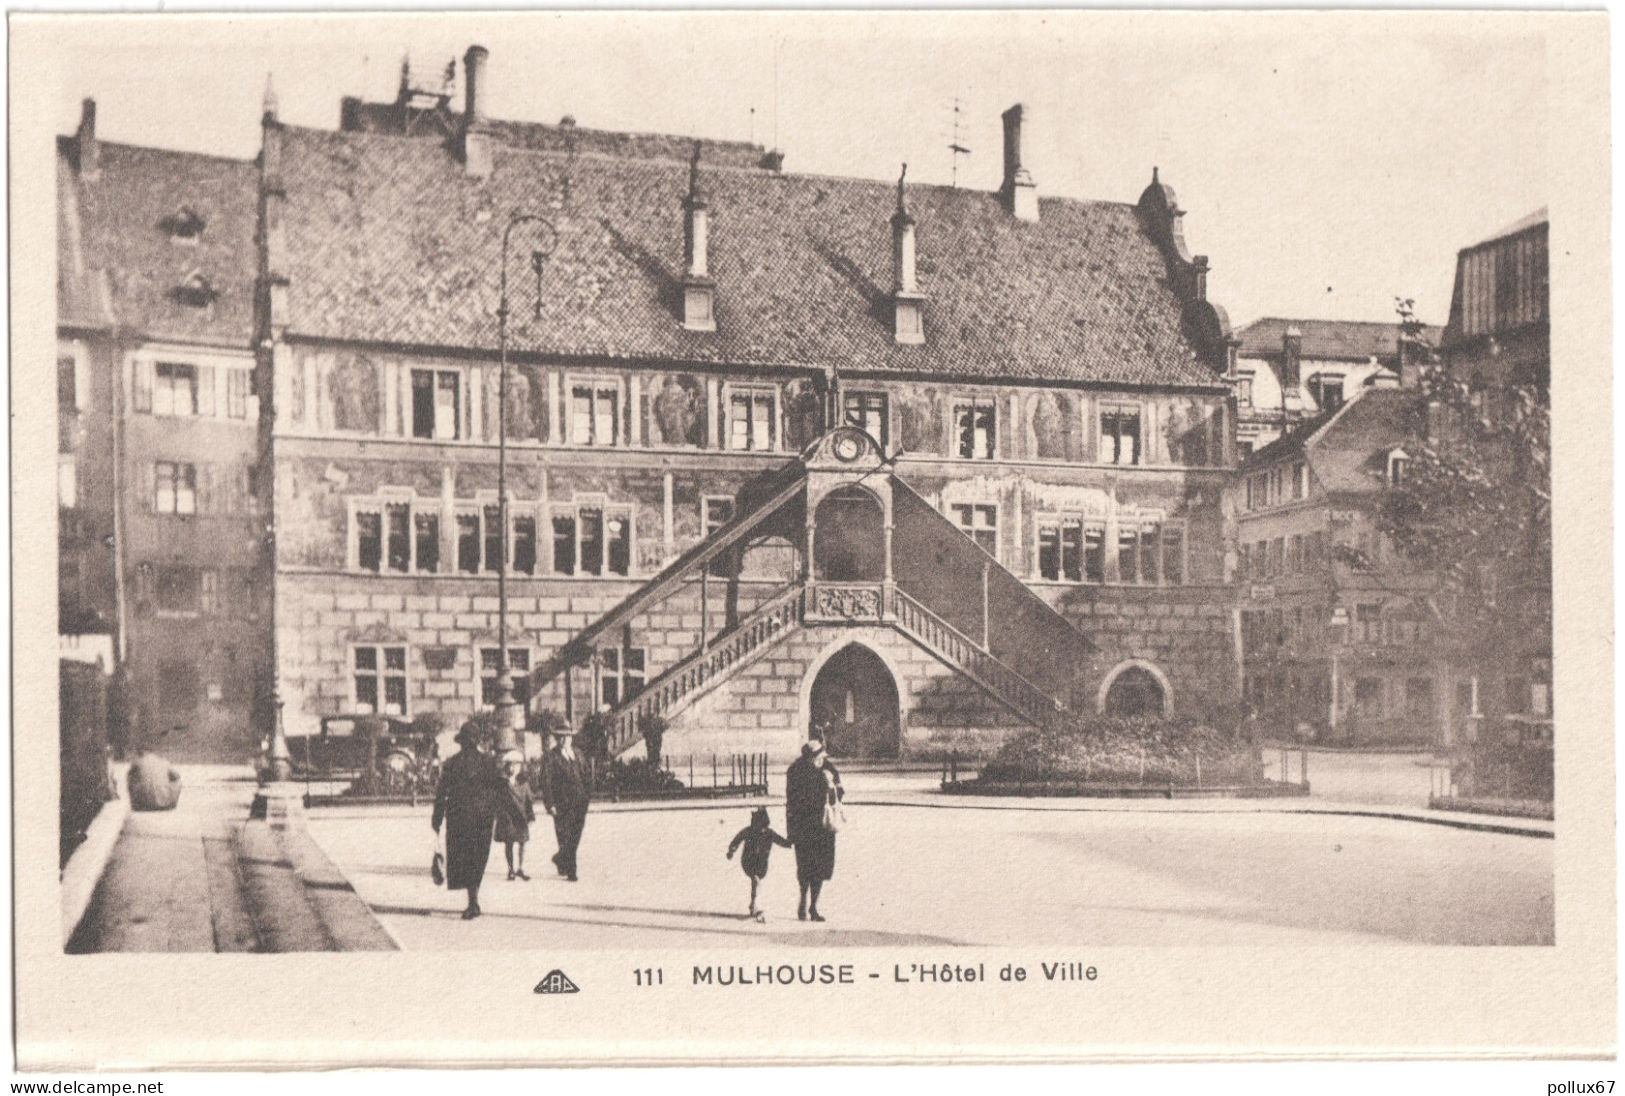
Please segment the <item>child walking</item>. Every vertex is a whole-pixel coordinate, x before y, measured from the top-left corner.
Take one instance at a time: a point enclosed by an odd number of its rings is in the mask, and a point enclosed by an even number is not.
[[[759,922],[765,922],[765,914],[757,908],[758,886],[767,873],[771,851],[774,844],[790,848],[790,842],[771,828],[769,812],[765,807],[759,807],[752,814],[750,824],[735,835],[727,849],[727,858],[731,860],[738,846],[744,846],[741,862],[742,868],[750,880],[750,902],[748,916]]]
[[[530,783],[524,771],[523,758],[519,751],[513,750],[504,755],[503,764],[508,800],[498,812],[494,832],[494,840],[503,841],[508,868],[508,880],[530,880],[524,869],[524,850],[529,834],[529,823],[535,821],[534,800]]]

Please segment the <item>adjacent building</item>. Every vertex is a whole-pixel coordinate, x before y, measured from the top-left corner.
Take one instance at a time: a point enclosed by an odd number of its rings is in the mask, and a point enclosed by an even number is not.
[[[1440,343],[1440,359],[1449,376],[1467,387],[1472,416],[1500,431],[1508,440],[1503,450],[1489,455],[1508,482],[1517,485],[1506,504],[1524,511],[1522,543],[1508,544],[1488,567],[1481,587],[1506,618],[1520,623],[1510,648],[1471,652],[1481,680],[1479,712],[1486,718],[1502,717],[1523,726],[1525,734],[1550,739],[1552,723],[1552,576],[1550,486],[1550,355],[1548,215],[1543,207],[1484,240],[1459,251],[1450,316]]]
[[[250,162],[109,143],[97,138],[95,102],[86,100],[77,133],[58,141],[58,186],[59,624],[64,657],[100,662],[112,676],[115,735],[133,744],[157,745],[178,761],[240,761],[252,755],[270,720],[269,587],[261,570],[267,529],[252,486],[260,422],[250,341],[254,319],[257,172]]]
[[[1238,453],[1244,457],[1268,444],[1298,424],[1340,407],[1367,385],[1388,383],[1401,377],[1409,352],[1398,322],[1385,323],[1304,319],[1262,318],[1236,331],[1239,343],[1236,381]],[[1417,335],[1430,346],[1438,343],[1440,328],[1424,326]]]
[[[1402,482],[1413,452],[1426,443],[1426,408],[1420,394],[1391,381],[1361,388],[1336,410],[1315,416],[1241,462],[1234,488],[1239,552],[1238,569],[1245,700],[1265,731],[1282,736],[1359,743],[1448,744],[1476,712],[1474,674],[1441,645],[1433,576],[1398,556],[1380,528],[1378,513],[1384,493]]]
[[[259,166],[258,392],[265,393],[264,503],[274,515],[275,688],[289,733],[310,733],[335,715],[459,718],[494,703],[505,674],[532,716],[603,717],[616,750],[631,748],[644,719],[668,719],[667,750],[762,749],[784,756],[817,727],[839,755],[896,756],[987,746],[1010,728],[1048,724],[1076,711],[1199,712],[1236,699],[1239,683],[1223,498],[1234,464],[1233,339],[1206,291],[1207,259],[1187,253],[1174,192],[1155,177],[1135,203],[1040,196],[1022,106],[1005,113],[1003,185],[995,192],[786,173],[782,153],[743,143],[687,140],[489,119],[484,105],[491,60],[478,46],[464,57],[461,104],[404,76],[396,103],[343,102],[337,131],[286,125],[268,101]],[[506,239],[507,394],[498,365]],[[499,496],[499,441],[505,433],[507,495]],[[497,573],[509,571],[505,619]]]

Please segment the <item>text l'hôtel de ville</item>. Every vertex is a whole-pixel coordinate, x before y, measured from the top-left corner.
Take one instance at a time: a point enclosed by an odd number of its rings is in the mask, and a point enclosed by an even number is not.
[[[1100,977],[1096,967],[1076,960],[1040,961],[1031,967],[1016,962],[990,966],[986,963],[930,962],[893,963],[888,969],[860,968],[853,964],[821,963],[776,963],[695,965],[692,969],[693,986],[731,987],[736,986],[843,986],[875,981],[909,985],[959,985],[995,981],[1006,983],[1044,982],[1055,983],[1092,983]]]

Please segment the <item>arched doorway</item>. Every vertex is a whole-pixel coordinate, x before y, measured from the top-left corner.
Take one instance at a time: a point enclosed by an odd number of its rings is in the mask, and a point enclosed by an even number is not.
[[[809,700],[810,730],[823,733],[830,756],[838,758],[898,758],[900,749],[899,694],[890,670],[876,653],[856,642],[839,650],[823,664],[813,682]]]
[[[879,501],[868,490],[855,486],[846,486],[833,491],[818,504],[814,519],[814,576],[820,579],[849,582],[880,581],[885,577],[885,546],[884,515]]]
[[[1103,714],[1124,717],[1147,717],[1165,715],[1167,708],[1166,693],[1162,683],[1149,669],[1134,664],[1123,669],[1111,680],[1102,705]]]

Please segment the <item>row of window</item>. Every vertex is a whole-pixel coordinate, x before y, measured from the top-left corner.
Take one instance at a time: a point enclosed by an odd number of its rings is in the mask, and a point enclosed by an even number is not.
[[[1245,481],[1245,508],[1250,511],[1302,500],[1309,495],[1308,469],[1306,462],[1298,461],[1289,468],[1278,466],[1248,476]]]
[[[158,615],[176,617],[227,616],[254,621],[260,618],[262,596],[249,570],[201,568],[190,566],[144,562],[137,565],[135,572],[135,596],[138,611],[156,611]]]
[[[1321,413],[1336,411],[1344,403],[1345,377],[1339,373],[1316,373],[1309,377],[1305,387]],[[1252,408],[1254,401],[1254,374],[1244,371],[1238,374],[1237,389],[1237,403],[1242,408]]]
[[[248,369],[226,368],[167,362],[154,362],[149,371],[142,362],[133,370],[132,405],[134,412],[171,417],[219,417],[247,420],[250,411],[251,377]],[[68,382],[62,376],[63,367],[59,358],[59,401],[65,396]]]
[[[410,717],[410,650],[407,645],[385,644],[355,645],[351,651],[351,675],[353,711],[359,714],[377,714],[401,717]],[[615,707],[639,694],[646,683],[646,650],[631,646],[600,650],[593,707]],[[493,646],[478,649],[478,670],[482,705],[491,706],[499,699],[502,680],[501,648]],[[514,698],[524,704],[529,698],[529,675],[532,664],[532,651],[523,646],[508,648],[508,674]]]
[[[200,514],[246,514],[255,509],[247,467],[238,464],[155,461],[150,468],[150,505],[153,513],[182,516]]]
[[[572,446],[607,447],[625,445],[623,394],[619,381],[568,381],[568,424],[566,434]],[[729,386],[724,392],[723,446],[733,451],[777,451],[780,447],[779,390],[772,386]],[[457,440],[465,436],[461,371],[449,369],[413,369],[412,374],[412,435],[426,440]],[[999,409],[994,397],[974,397],[953,402],[954,453],[962,459],[991,460],[996,457],[999,432]],[[1099,414],[1100,462],[1133,465],[1143,463],[1141,409],[1131,405],[1106,405]],[[890,404],[885,392],[847,391],[842,398],[843,422],[865,429],[885,449],[889,449]]]
[[[495,503],[458,508],[448,542],[442,540],[441,509],[418,509],[412,501],[369,500],[353,504],[350,565],[355,569],[378,573],[421,574],[498,572],[505,548],[500,507]],[[539,541],[537,508],[510,506],[506,547],[509,570],[519,574],[626,576],[631,574],[633,523],[630,508],[595,505],[550,506],[545,547]]]
[[[1289,608],[1243,610],[1241,616],[1243,647],[1249,653],[1321,638],[1329,622],[1323,610],[1316,607],[1297,606]],[[1362,603],[1356,605],[1349,621],[1348,641],[1352,643],[1387,645],[1411,645],[1427,642],[1429,632],[1426,622],[1406,613],[1385,613],[1379,603]]]
[[[1104,522],[1089,519],[1045,517],[1038,520],[1038,573],[1041,578],[1057,581],[1157,585],[1183,585],[1185,572],[1183,527],[1155,522],[1119,524],[1115,553],[1109,554],[1106,549],[1106,528]]]
[[[1313,571],[1326,562],[1327,536],[1325,530],[1316,530],[1306,534],[1296,534],[1240,544],[1239,574],[1241,578],[1261,579]]]

